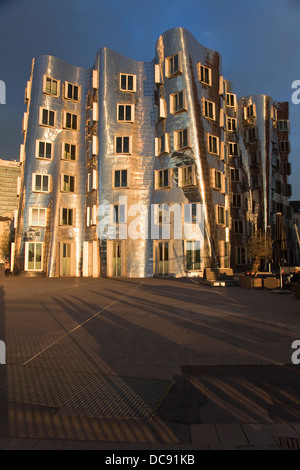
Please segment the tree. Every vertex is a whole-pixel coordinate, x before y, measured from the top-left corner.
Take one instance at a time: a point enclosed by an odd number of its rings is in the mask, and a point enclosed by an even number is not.
[[[252,271],[257,272],[260,265],[262,259],[267,260],[271,260],[273,251],[273,241],[271,237],[270,233],[265,233],[261,231],[263,230],[258,230],[255,234],[250,237],[248,241],[247,250],[248,258],[252,258]]]
[[[10,256],[11,246],[11,238],[9,233],[4,233],[0,239],[0,253],[1,257],[5,258]]]

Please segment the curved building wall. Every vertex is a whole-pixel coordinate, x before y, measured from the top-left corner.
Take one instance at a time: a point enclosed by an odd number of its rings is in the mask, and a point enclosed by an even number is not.
[[[17,237],[17,250],[16,257],[19,268],[29,272],[36,271],[52,276],[62,275],[63,262],[67,262],[67,274],[79,276],[81,272],[81,249],[84,232],[85,176],[85,160],[84,145],[85,127],[82,118],[85,107],[86,85],[86,71],[82,68],[72,66],[51,56],[42,56],[34,60],[28,95],[28,107],[23,129],[24,133],[25,158],[23,162],[23,191],[20,202],[21,212]],[[64,143],[74,148],[74,157],[64,158]],[[69,217],[62,222],[62,209],[67,209]],[[69,253],[62,259],[64,249]],[[69,181],[64,181],[65,176]]]
[[[217,205],[225,208],[225,184],[216,190],[212,182],[212,173],[215,169],[220,172],[223,182],[225,175],[225,163],[221,154],[221,149],[224,138],[223,131],[220,126],[220,111],[223,105],[223,90],[220,94],[221,66],[221,56],[216,52],[206,48],[199,44],[190,33],[182,28],[175,28],[163,34],[159,39],[156,45],[156,61],[159,65],[161,73],[161,84],[158,84],[159,106],[165,105],[166,111],[165,119],[159,115],[157,125],[157,135],[158,139],[165,133],[169,134],[170,144],[169,152],[159,156],[156,160],[155,165],[156,170],[167,168],[172,169],[172,182],[169,190],[154,191],[153,199],[155,203],[180,203],[184,214],[184,204],[201,203],[203,211],[201,217],[204,217],[204,244],[201,250],[201,269],[208,267],[221,267],[221,243],[226,241],[225,222],[218,223],[216,212]],[[174,241],[174,274],[184,275],[188,269],[185,262],[185,248],[183,240]],[[180,178],[182,167],[194,166],[195,178],[192,184],[182,185]],[[184,103],[182,109],[174,110],[174,95],[182,91]],[[182,146],[178,141],[179,132],[187,128],[188,138],[187,144]],[[209,135],[217,140],[217,149],[213,153],[209,147]],[[209,84],[201,80],[201,64],[207,70]],[[178,63],[178,72],[170,73],[171,61]],[[209,110],[206,106],[213,106],[213,115],[209,116]]]
[[[101,274],[113,275],[112,259],[115,248],[114,243],[121,239],[122,275],[130,277],[143,277],[152,275],[152,255],[148,232],[149,227],[148,218],[150,208],[153,183],[154,150],[155,134],[154,109],[154,64],[134,61],[120,55],[109,49],[104,48],[98,51],[96,65],[99,75],[99,148],[98,160],[99,182],[98,200],[100,208],[106,205],[109,206],[109,225],[112,230],[117,229],[116,237],[112,232],[106,239],[103,231],[100,236]],[[120,224],[114,224],[114,206],[125,204],[126,221],[122,220]],[[120,141],[123,148],[119,148]],[[121,85],[121,76],[124,81]]]

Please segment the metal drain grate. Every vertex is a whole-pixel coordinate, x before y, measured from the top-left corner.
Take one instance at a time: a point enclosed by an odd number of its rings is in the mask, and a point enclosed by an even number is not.
[[[8,367],[5,379],[6,384],[0,390],[0,399],[21,403],[76,410],[97,414],[143,418],[149,419],[168,392],[172,385],[172,381],[148,378],[140,378],[102,375],[82,372],[41,369],[19,366],[21,367]]]
[[[285,450],[300,450],[300,438],[288,437],[279,437],[279,443],[281,448]]]

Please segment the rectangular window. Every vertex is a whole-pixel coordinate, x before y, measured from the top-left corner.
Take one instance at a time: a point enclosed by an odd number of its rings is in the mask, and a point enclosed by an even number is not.
[[[155,189],[169,188],[170,186],[170,169],[165,169],[163,170],[156,170],[155,173]]]
[[[215,189],[222,190],[222,172],[221,172],[217,170],[213,170],[213,181],[214,187]]]
[[[239,182],[240,180],[240,178],[239,169],[235,168],[231,168],[230,175],[231,173],[231,182]]]
[[[211,86],[212,82],[211,77],[211,69],[199,63],[198,65],[199,69],[199,81],[206,85]]]
[[[230,131],[236,131],[237,127],[237,120],[236,118],[232,118],[227,116],[227,130]]]
[[[166,224],[170,223],[170,213],[168,204],[155,204],[154,207],[154,223],[157,224]]]
[[[225,223],[225,208],[222,206],[217,205],[217,224],[222,225],[226,224]]]
[[[214,155],[219,155],[219,138],[215,136],[209,134],[208,137],[208,149],[209,153],[216,154]]]
[[[178,183],[180,187],[195,185],[195,165],[192,165],[184,167],[179,167],[178,170]]]
[[[234,233],[237,234],[243,234],[243,221],[241,220],[234,220]]]
[[[43,92],[54,96],[58,96],[59,92],[59,81],[47,76],[44,76]]]
[[[122,169],[124,170],[113,170],[113,187],[116,188],[127,188],[128,186],[128,173],[127,169]]]
[[[185,250],[186,266],[186,270],[190,271],[196,270],[200,270],[201,266],[200,251],[200,241],[186,241],[185,244]]]
[[[121,205],[113,205],[112,208],[112,223],[126,223],[126,205],[119,204]]]
[[[285,153],[289,153],[290,151],[290,142],[288,141],[280,141],[280,152]]]
[[[204,116],[209,119],[215,120],[215,103],[207,100],[204,100]]]
[[[78,117],[76,114],[68,113],[70,112],[65,112],[64,115],[64,128],[68,129],[77,130],[78,128]]]
[[[29,209],[29,225],[34,226],[46,227],[46,217],[47,209],[45,208],[35,208],[33,207]]]
[[[80,97],[80,87],[77,85],[67,82],[65,82],[65,97],[66,99],[75,101],[79,101]]]
[[[62,175],[61,184],[61,191],[64,192],[70,192],[74,193],[75,191],[75,176],[67,175],[63,174],[65,175]]]
[[[25,242],[25,271],[42,271],[43,259],[43,243],[41,242]]]
[[[277,121],[278,125],[278,130],[281,131],[287,131],[288,133],[289,129],[289,121],[287,120],[279,120]]]
[[[74,144],[66,143],[66,142],[62,144],[62,159],[67,160],[75,161],[76,159],[76,154],[77,146]]]
[[[32,186],[32,190],[35,192],[43,192],[48,193],[50,190],[50,175],[33,173],[32,178],[33,185]]]
[[[241,195],[236,193],[233,193],[233,207],[236,208],[241,208]]]
[[[37,141],[36,146],[36,158],[39,158],[47,160],[51,160],[52,158],[52,143],[48,142],[41,141]]]
[[[115,138],[115,146],[116,154],[131,154],[131,136],[120,136]]]
[[[134,105],[132,104],[118,104],[117,107],[117,111],[118,121],[123,122],[133,122],[134,120]]]
[[[242,246],[237,246],[236,249],[236,264],[241,265],[245,265],[247,262],[247,255],[246,248]]]
[[[246,120],[249,119],[254,118],[256,115],[256,111],[254,103],[244,107],[244,117]]]
[[[228,144],[229,156],[238,156],[238,144],[234,142],[229,142]]]
[[[170,96],[170,108],[171,106],[170,112],[174,114],[175,113],[183,112],[187,110],[185,95],[185,93],[184,91],[180,91],[180,92],[175,93]]]
[[[227,107],[231,107],[235,108],[236,104],[236,95],[232,93],[226,93],[226,105]]]
[[[120,76],[120,89],[121,91],[130,92],[135,92],[136,90],[136,75],[126,74],[121,73]]]
[[[175,149],[178,150],[183,150],[189,147],[190,145],[189,133],[189,129],[187,128],[185,129],[184,129],[177,131],[174,132],[174,141]]]
[[[60,225],[69,226],[73,226],[74,224],[74,216],[75,210],[72,208],[61,208],[60,217]]]
[[[164,133],[160,138],[156,138],[155,141],[155,155],[157,156],[169,153],[170,151],[170,137],[168,133]]]
[[[40,108],[40,125],[46,126],[49,127],[54,127],[55,125],[55,111],[43,108]]]
[[[180,73],[182,73],[181,66],[181,56],[180,52],[168,58],[167,58],[165,63],[166,65],[166,76],[170,78]]]
[[[192,203],[190,204],[184,204],[184,210],[183,215],[184,219],[184,223],[191,224],[196,224],[197,220],[197,207],[199,203]]]

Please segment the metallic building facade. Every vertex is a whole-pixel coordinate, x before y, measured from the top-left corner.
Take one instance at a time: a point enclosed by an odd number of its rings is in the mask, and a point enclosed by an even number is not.
[[[269,97],[257,96],[237,99],[230,82],[223,79],[221,55],[199,44],[189,32],[182,28],[174,28],[161,35],[156,44],[153,62],[139,62],[126,58],[107,48],[99,49],[94,66],[90,69],[72,66],[50,56],[42,56],[33,60],[31,76],[25,92],[27,107],[23,122],[24,143],[21,147],[22,176],[15,250],[15,267],[28,274],[53,276],[121,276],[128,277],[204,275],[206,268],[243,267],[247,260],[246,252],[242,250],[254,225],[265,230],[271,225],[275,203],[288,207],[288,144],[279,144],[286,135],[286,122],[278,130],[277,120],[288,121],[288,110],[283,103],[275,106]],[[259,172],[250,162],[256,135]],[[245,118],[249,103],[255,108],[255,122]],[[283,193],[273,192],[274,181],[280,181]],[[201,241],[196,237],[197,222],[201,227]],[[273,157],[282,162],[275,170]],[[276,121],[271,115],[276,106]]]

